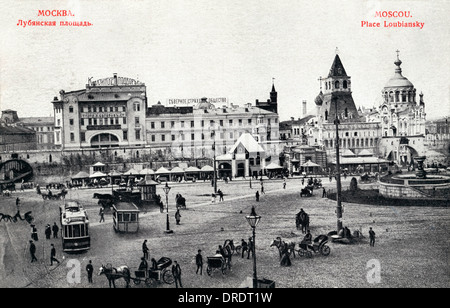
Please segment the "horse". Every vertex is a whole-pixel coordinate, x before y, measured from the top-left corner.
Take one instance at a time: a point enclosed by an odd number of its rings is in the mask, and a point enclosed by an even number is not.
[[[105,208],[112,206],[113,203],[115,198],[114,197],[113,195],[109,194],[104,194],[94,193],[92,198],[99,199],[98,204]]]
[[[125,265],[116,268],[111,266],[107,264],[106,266],[102,265],[99,270],[98,276],[99,274],[99,276],[103,274],[107,277],[109,283],[109,287],[113,286],[116,289],[115,280],[122,278],[125,280],[126,284],[126,288],[129,288],[131,277],[130,269]]]
[[[35,218],[31,215],[32,211],[29,211],[24,214],[24,218],[30,225],[34,219]]]
[[[233,239],[227,239],[224,241],[223,248],[227,250],[232,254],[235,252],[235,247]]]
[[[307,213],[303,212],[299,212],[296,216],[296,224],[297,230],[301,228],[302,232],[302,233],[306,233],[307,229],[309,228],[310,220],[309,216]]]
[[[13,222],[11,221],[16,222],[12,216],[6,214],[0,213],[0,221],[4,220],[6,221]]]
[[[278,249],[280,257],[280,261],[283,256],[283,252],[287,249],[287,253],[289,256],[292,252],[293,254],[295,259],[295,242],[291,242],[291,241],[286,242],[281,239],[281,237],[277,237],[270,246],[271,247],[275,246]]]

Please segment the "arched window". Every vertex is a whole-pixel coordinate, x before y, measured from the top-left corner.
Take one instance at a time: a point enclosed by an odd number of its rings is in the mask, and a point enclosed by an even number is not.
[[[335,82],[335,88],[338,89],[339,89],[340,85],[339,81],[337,79]]]
[[[346,119],[348,116],[348,110],[349,109],[345,108],[344,112]]]
[[[328,120],[328,112],[326,109],[325,114],[325,120]]]
[[[346,89],[347,89],[348,85],[346,80],[344,80],[343,83],[343,88]]]

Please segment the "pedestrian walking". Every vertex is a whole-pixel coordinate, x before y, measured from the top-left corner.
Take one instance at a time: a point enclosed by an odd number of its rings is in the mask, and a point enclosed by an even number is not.
[[[218,192],[219,198],[219,202],[222,201],[224,201],[223,194],[223,193],[219,188]]]
[[[17,196],[16,201],[16,206],[17,210],[21,209],[19,207],[20,203],[20,200]]]
[[[51,228],[50,224],[47,224],[45,228],[45,235],[46,239],[50,239],[52,231]]]
[[[286,189],[286,179],[284,179],[283,182],[283,189]]]
[[[147,246],[147,240],[144,240],[143,245],[142,243],[143,258],[147,260],[148,260],[149,256],[149,248]]]
[[[251,237],[249,237],[248,242],[247,259],[249,259],[251,253],[253,256],[254,252],[254,245],[253,241]]]
[[[255,198],[256,196],[256,201],[259,202],[259,198],[260,196],[259,191],[256,191]]]
[[[51,243],[51,250],[50,259],[51,263],[50,266],[53,266],[53,262],[57,262],[59,265],[60,261],[56,259],[56,250],[53,243],[52,245]]]
[[[374,247],[375,243],[375,233],[372,229],[372,227],[370,227],[369,234],[370,242],[370,246],[373,247]]]
[[[103,207],[101,207],[99,213],[100,219],[99,223],[100,221],[100,223],[105,221],[104,216],[104,211]]]
[[[180,211],[178,208],[175,214],[176,224],[179,225],[180,225],[180,220],[181,216]]]
[[[261,183],[261,194],[265,194],[264,190],[264,186],[262,181]]]
[[[178,288],[178,283],[181,288],[182,288],[181,277],[181,270],[180,265],[176,262],[178,261],[174,261],[174,262],[172,266],[172,272],[175,282],[176,288]]]
[[[196,272],[197,275],[199,271],[200,269],[200,275],[202,275],[203,263],[203,258],[201,254],[201,250],[199,249],[197,254],[195,258],[197,267]]]
[[[248,252],[248,246],[247,242],[243,239],[241,239],[241,250],[242,248],[241,254],[241,258],[244,258],[244,254],[247,250]]]
[[[32,260],[31,258],[31,263],[35,262],[33,261],[38,261],[35,255],[36,251],[36,247],[32,240],[30,240],[29,243],[30,243],[30,247],[29,249],[31,256]]]
[[[326,197],[327,195],[325,187],[322,187],[323,193],[322,194],[322,198]]]
[[[36,226],[33,223],[31,226],[32,230],[31,231],[31,236],[32,240],[37,241],[38,241],[38,235]]]
[[[216,196],[213,192],[211,195],[211,203],[215,203],[216,199]]]
[[[86,269],[88,277],[88,281],[89,283],[93,283],[93,279],[92,278],[94,269],[92,263],[92,262],[90,259],[89,262],[86,266]]]
[[[52,227],[53,234],[53,238],[58,238],[59,227],[58,226],[55,221]]]

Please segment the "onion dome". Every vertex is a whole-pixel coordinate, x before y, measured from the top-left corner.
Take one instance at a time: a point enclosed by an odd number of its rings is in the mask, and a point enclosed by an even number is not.
[[[384,88],[388,88],[390,87],[394,88],[403,87],[414,87],[414,86],[407,78],[402,75],[402,70],[400,66],[403,62],[398,58],[398,54],[397,56],[397,60],[393,63],[396,65],[395,74],[387,83]]]
[[[314,101],[316,105],[321,106],[323,102],[323,94],[321,90],[320,92],[317,97],[316,97]]]

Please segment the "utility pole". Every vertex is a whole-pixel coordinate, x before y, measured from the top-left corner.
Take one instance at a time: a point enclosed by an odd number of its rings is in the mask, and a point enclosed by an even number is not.
[[[336,209],[337,219],[337,231],[341,230],[343,228],[342,221],[342,216],[341,193],[341,183],[340,172],[341,174],[340,165],[339,140],[339,127],[340,122],[338,118],[338,108],[337,106],[338,102],[337,98],[333,98],[333,95],[332,97],[332,101],[334,101],[335,105],[335,118],[334,122],[336,129],[336,146],[336,180],[337,190],[336,197],[337,205]]]

